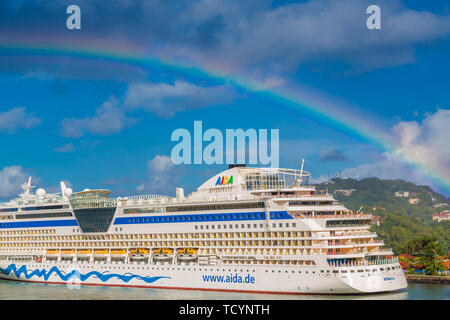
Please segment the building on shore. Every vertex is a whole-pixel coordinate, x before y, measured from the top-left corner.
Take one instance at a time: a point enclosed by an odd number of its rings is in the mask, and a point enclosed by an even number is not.
[[[450,220],[450,210],[445,210],[439,213],[433,214],[432,219],[434,221],[440,222],[446,220]]]
[[[450,204],[446,203],[437,203],[432,206],[435,208],[440,208],[448,206],[450,206]]]
[[[334,193],[335,194],[339,193],[345,196],[351,196],[351,194],[355,191],[357,190],[355,189],[337,189],[339,190],[335,190]]]
[[[380,222],[382,218],[381,216],[372,216],[371,223],[372,224],[379,226],[380,224]]]
[[[407,191],[398,191],[393,194],[397,197],[401,197],[408,198],[410,195],[411,194]]]

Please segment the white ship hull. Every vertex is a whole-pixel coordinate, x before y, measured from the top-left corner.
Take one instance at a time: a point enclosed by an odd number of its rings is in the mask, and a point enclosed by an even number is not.
[[[21,281],[63,284],[72,287],[79,285],[89,285],[183,289],[282,294],[352,294],[375,293],[400,290],[406,288],[407,284],[402,271],[398,269],[382,272],[358,272],[361,268],[347,268],[347,274],[324,273],[312,268],[300,268],[293,266],[276,266],[272,267],[245,265],[223,265],[214,267],[134,264],[79,264],[57,263],[33,263],[16,265],[3,262],[0,266],[0,278]]]
[[[210,179],[189,196],[185,198],[183,191],[177,190],[177,197],[141,196],[112,199],[108,197],[110,190],[86,190],[73,194],[62,184],[62,193],[47,195],[42,191],[35,195],[31,194],[30,179],[20,197],[0,206],[0,278],[14,280],[75,285],[127,286],[161,288],[297,294],[359,294],[401,290],[408,286],[398,261],[370,229],[371,216],[350,211],[333,199],[331,195],[300,184],[305,175],[304,171],[285,169],[231,168]],[[296,183],[290,187],[287,183],[290,176]]]

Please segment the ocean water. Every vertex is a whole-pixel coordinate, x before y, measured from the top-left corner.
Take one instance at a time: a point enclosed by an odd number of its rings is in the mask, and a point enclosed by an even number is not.
[[[321,295],[294,295],[260,294],[225,292],[218,292],[194,290],[181,290],[134,288],[87,286],[80,286],[79,289],[71,289],[65,285],[33,283],[0,280],[0,300],[37,300],[41,299],[50,300],[276,300],[280,299],[285,300],[450,300],[450,285],[423,284],[409,284],[408,289],[398,292],[367,295],[347,295],[343,296]]]

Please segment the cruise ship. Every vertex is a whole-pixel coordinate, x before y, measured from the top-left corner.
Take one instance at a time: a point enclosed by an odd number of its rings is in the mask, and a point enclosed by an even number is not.
[[[109,190],[99,189],[74,192],[61,181],[61,193],[50,194],[41,188],[32,193],[31,178],[22,186],[23,191],[18,197],[0,205],[0,278],[21,281],[78,285],[116,286],[290,294],[363,294],[401,290],[407,287],[405,277],[396,257],[370,229],[371,215],[346,209],[327,192],[318,190],[309,183],[310,174],[303,169],[299,169],[261,168],[232,165],[226,170],[212,177],[186,197],[182,188],[176,188],[176,196],[147,195],[111,198]]]

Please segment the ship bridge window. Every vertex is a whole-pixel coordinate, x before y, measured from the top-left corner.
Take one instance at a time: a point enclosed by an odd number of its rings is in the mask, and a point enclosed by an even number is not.
[[[82,232],[106,232],[111,223],[113,217],[116,209],[115,207],[103,207],[99,208],[95,208],[75,209],[74,212]]]

